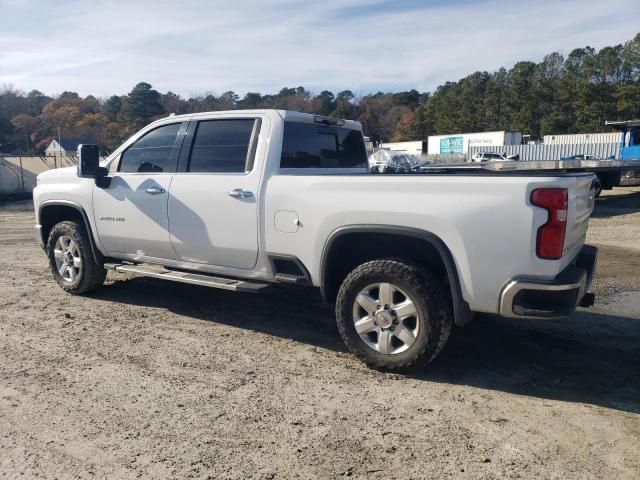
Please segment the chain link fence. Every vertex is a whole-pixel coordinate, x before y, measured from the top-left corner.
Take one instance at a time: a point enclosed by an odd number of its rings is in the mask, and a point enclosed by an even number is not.
[[[30,196],[33,189],[36,185],[36,178],[38,174],[51,169],[68,167],[77,165],[77,157],[64,155],[60,156],[24,156],[0,155],[0,197],[7,198],[25,198]]]

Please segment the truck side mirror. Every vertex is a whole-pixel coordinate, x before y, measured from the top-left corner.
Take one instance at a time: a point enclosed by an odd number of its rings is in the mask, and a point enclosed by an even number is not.
[[[99,161],[99,149],[97,145],[87,144],[82,144],[78,146],[78,176],[85,178],[97,178],[100,172]]]

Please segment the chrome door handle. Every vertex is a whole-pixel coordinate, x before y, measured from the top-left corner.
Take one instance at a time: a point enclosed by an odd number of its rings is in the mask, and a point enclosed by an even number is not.
[[[240,188],[236,188],[228,192],[228,195],[234,198],[249,198],[253,197],[253,193],[249,191],[244,190]]]
[[[164,189],[160,187],[150,187],[146,189],[146,193],[148,193],[154,195],[165,193],[165,189]]]

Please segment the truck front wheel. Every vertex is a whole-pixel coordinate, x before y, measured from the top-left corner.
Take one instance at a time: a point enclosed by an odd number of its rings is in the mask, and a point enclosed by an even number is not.
[[[88,235],[84,227],[73,221],[64,221],[53,226],[48,237],[47,250],[51,270],[54,278],[61,288],[72,294],[81,294],[96,288],[103,284],[106,277],[106,271],[94,256]]]
[[[452,327],[452,314],[448,295],[433,274],[410,261],[399,259],[380,259],[367,262],[359,266],[348,275],[340,287],[336,304],[336,318],[339,332],[350,351],[372,368],[391,371],[406,371],[426,365],[438,355],[446,343]]]

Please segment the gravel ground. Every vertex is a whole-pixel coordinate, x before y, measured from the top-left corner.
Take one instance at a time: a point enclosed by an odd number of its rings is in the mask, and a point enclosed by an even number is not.
[[[66,296],[51,279],[45,257],[33,239],[31,205],[22,203],[0,208],[0,401],[0,478],[381,478],[469,478],[638,479],[640,471],[640,187],[630,187],[604,193],[590,224],[589,241],[601,247],[596,283],[597,304],[562,321],[515,321],[482,315],[465,328],[456,329],[446,350],[428,369],[413,376],[388,375],[369,370],[344,351],[333,322],[331,310],[306,290],[276,288],[265,294],[254,296],[111,274],[105,287],[85,297]]]

